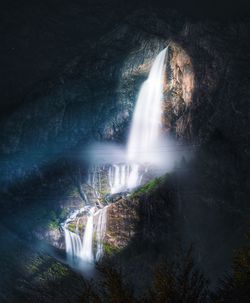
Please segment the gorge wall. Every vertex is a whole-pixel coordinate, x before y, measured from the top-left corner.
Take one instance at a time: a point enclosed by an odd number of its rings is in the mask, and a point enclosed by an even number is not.
[[[149,13],[140,11],[124,19],[110,33],[106,34],[80,57],[74,58],[68,63],[58,77],[31,87],[28,95],[23,96],[25,106],[21,107],[2,122],[1,154],[8,160],[18,158],[18,154],[22,153],[22,162],[26,159],[30,167],[35,166],[45,159],[59,153],[62,154],[77,145],[85,145],[90,137],[97,139],[125,140],[126,132],[140,84],[145,78],[152,60],[164,45],[172,41],[183,51],[183,55],[173,59],[173,64],[177,64],[174,73],[175,91],[171,92],[172,101],[165,105],[170,107],[167,111],[166,125],[173,123],[177,135],[185,138],[194,137],[198,141],[203,140],[217,128],[221,130],[227,137],[234,138],[236,146],[241,135],[236,132],[240,129],[246,129],[247,112],[243,110],[248,92],[246,82],[248,78],[248,71],[244,70],[239,74],[240,67],[248,62],[249,58],[246,53],[242,56],[243,49],[247,49],[248,45],[247,39],[248,29],[246,23],[222,24],[187,20],[176,13],[171,11],[165,14]],[[192,105],[188,98],[184,100],[182,95],[191,93],[185,91],[185,85],[189,86],[192,81],[194,86]],[[231,91],[241,100],[239,110],[232,100]],[[18,176],[17,168],[12,167],[5,170]],[[191,67],[194,80],[185,76],[189,71]],[[231,125],[231,114],[238,122]],[[19,174],[23,174],[22,165],[18,165]],[[2,175],[7,181],[13,177]],[[223,106],[224,102],[228,103],[232,106]],[[184,61],[189,59],[192,64]],[[6,161],[10,166],[12,161]],[[177,84],[180,80],[184,84]],[[222,110],[226,111],[221,115]]]
[[[233,249],[242,241],[245,220],[249,215],[248,197],[250,192],[249,176],[249,99],[250,91],[249,84],[250,74],[246,66],[250,65],[249,21],[221,22],[196,20],[184,17],[174,11],[149,11],[139,10],[128,16],[115,21],[115,25],[74,56],[50,79],[44,78],[29,86],[28,92],[22,95],[19,107],[0,122],[2,131],[0,135],[1,171],[1,190],[2,224],[28,238],[37,230],[42,239],[45,232],[55,232],[51,240],[53,245],[64,248],[59,242],[58,225],[65,217],[64,209],[78,207],[84,202],[78,187],[87,175],[84,148],[92,141],[104,140],[122,143],[126,140],[133,110],[140,86],[147,76],[155,56],[169,44],[169,64],[166,69],[164,100],[163,131],[182,142],[197,146],[197,159],[187,167],[188,173],[182,171],[157,185],[157,192],[143,192],[126,200],[122,199],[110,207],[106,245],[106,253],[117,253],[117,258],[127,264],[127,271],[132,270],[132,259],[137,263],[132,272],[154,259],[156,250],[162,255],[171,253],[178,239],[188,245],[195,242],[197,248],[196,257],[201,266],[212,279],[228,268]],[[148,247],[143,253],[139,241]],[[214,249],[220,250],[214,255]]]

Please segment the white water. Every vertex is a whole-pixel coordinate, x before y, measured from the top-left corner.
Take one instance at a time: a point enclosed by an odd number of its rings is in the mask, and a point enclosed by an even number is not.
[[[158,148],[157,148],[160,131],[162,123],[161,121],[163,93],[165,62],[167,47],[157,55],[157,56],[152,66],[147,80],[143,84],[140,90],[133,117],[127,148],[127,163],[119,164],[113,164],[109,170],[109,181],[112,194],[119,192],[133,189],[141,184],[142,176],[145,171],[147,165],[157,163],[159,159]]]
[[[66,228],[64,228],[65,235],[66,251],[67,256],[69,263],[73,265],[78,263],[81,258],[82,250],[82,242],[79,235],[70,231]]]
[[[108,205],[102,209],[95,211],[95,207],[93,207],[89,210],[83,238],[79,235],[79,218],[77,218],[78,214],[86,210],[88,208],[83,208],[80,210],[76,211],[68,218],[63,227],[65,235],[66,252],[68,261],[70,265],[74,267],[78,267],[78,269],[82,269],[86,268],[86,264],[94,264],[94,260],[99,261],[102,257],[104,252],[103,245],[104,238],[106,233],[107,215],[107,211]],[[76,221],[76,225],[75,232],[70,231],[67,226],[71,223]],[[95,232],[96,234],[96,249],[94,252],[93,245],[93,237]]]
[[[110,190],[111,194],[117,193],[118,192],[126,191],[127,189],[129,172],[130,168],[129,165],[122,163],[120,164],[114,164],[109,167],[108,177],[109,181]]]
[[[165,65],[165,59],[167,48],[164,48],[157,56],[152,66],[147,80],[143,84],[139,93],[134,113],[129,137],[127,154],[129,162],[136,163],[154,163],[156,157],[154,153],[157,144],[157,140],[159,137],[159,133],[161,125],[162,104],[163,96],[164,73]]]
[[[134,188],[135,187],[140,185],[142,176],[144,169],[141,168],[139,164],[135,163],[131,164],[127,163],[122,163],[118,164],[114,164],[109,167],[109,171],[108,176],[109,179],[110,193],[113,194],[121,192],[124,192]]]
[[[93,250],[93,244],[92,246],[93,238],[93,229],[94,231],[93,224],[94,223],[93,221],[94,211],[95,207],[91,208],[87,219],[87,223],[85,229],[83,240],[82,248],[82,252],[81,257],[83,261],[91,263],[94,261]]]
[[[65,241],[67,258],[70,264],[74,265],[78,263],[79,263],[82,253],[82,242],[80,237],[78,233],[79,225],[79,220],[77,219],[76,229],[75,233],[69,230],[68,228],[68,224],[77,218],[77,215],[83,211],[85,209],[80,209],[71,214],[71,215],[66,221],[63,227],[65,235]]]
[[[78,214],[79,214],[86,210],[86,207],[74,212],[66,221],[63,227],[65,235],[65,241],[67,258],[69,263],[73,266],[78,266],[84,262],[92,263],[94,260],[92,247],[93,231],[93,223],[94,207],[89,210],[89,214],[88,216],[83,239],[82,240],[79,234],[79,218],[77,218]],[[75,220],[76,224],[75,232],[73,232],[68,229],[68,225]]]

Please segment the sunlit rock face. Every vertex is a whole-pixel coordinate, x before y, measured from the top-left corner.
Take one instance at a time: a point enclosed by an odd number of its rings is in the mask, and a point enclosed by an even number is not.
[[[190,56],[182,45],[170,39],[166,40],[160,39],[151,39],[147,41],[142,40],[124,63],[118,88],[118,103],[127,103],[128,116],[133,109],[134,103],[138,94],[139,89],[142,83],[147,77],[152,66],[153,61],[156,56],[163,48],[168,46],[165,71],[164,72],[164,93],[162,111],[162,119],[163,133],[170,134],[177,138],[188,139],[192,139],[191,127],[192,129],[192,120],[189,112],[194,102],[193,97],[195,86],[195,72],[191,56]]]
[[[116,203],[112,204],[108,209],[108,216],[107,229],[105,239],[105,243],[109,245],[113,250],[113,252],[124,249],[135,235],[136,227],[139,220],[137,212],[138,204],[136,201],[132,201],[125,199],[119,199]]]
[[[166,67],[165,76],[163,112],[163,126],[165,131],[173,134],[179,137],[184,137],[185,132],[186,128],[190,126],[190,122],[186,118],[187,113],[192,104],[193,99],[192,99],[195,86],[195,75],[193,66],[192,61],[190,57],[187,53],[181,46],[176,43],[171,41],[169,44],[168,60],[168,64]]]

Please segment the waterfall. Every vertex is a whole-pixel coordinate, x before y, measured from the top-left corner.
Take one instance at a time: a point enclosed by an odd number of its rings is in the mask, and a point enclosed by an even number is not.
[[[108,174],[110,190],[111,194],[118,193],[116,192],[126,191],[128,187],[128,179],[130,166],[127,164],[122,163],[120,164],[114,164],[109,167],[109,174]]]
[[[65,241],[67,258],[70,264],[75,265],[80,261],[82,252],[82,242],[80,237],[78,233],[79,231],[79,219],[77,219],[77,221],[75,233],[69,230],[68,228],[68,224],[77,218],[78,214],[82,212],[83,208],[72,213],[66,221],[63,226],[63,228],[65,236]]]
[[[140,90],[133,116],[129,138],[127,151],[128,161],[134,163],[152,163],[153,157],[155,157],[154,152],[161,124],[161,120],[163,92],[165,61],[167,49],[165,47],[157,56],[152,66],[147,80],[143,84]]]
[[[103,255],[103,243],[106,231],[107,217],[107,211],[108,205],[103,208],[95,212],[95,207],[92,207],[89,211],[86,226],[82,240],[79,234],[79,218],[77,218],[78,212],[73,213],[70,217],[65,223],[64,227],[63,227],[65,235],[66,251],[67,257],[69,262],[72,266],[76,266],[76,264],[79,268],[82,264],[87,263],[91,264],[94,263],[94,260],[100,260]],[[77,220],[76,225],[75,232],[70,231],[68,228],[68,224],[74,220]],[[96,250],[94,253],[93,246],[93,240],[94,232],[96,232]],[[97,224],[95,223],[97,219]]]
[[[83,239],[82,250],[82,260],[88,262],[92,263],[94,261],[93,252],[92,242],[93,242],[93,223],[94,209],[96,208],[92,207],[90,210],[87,220],[87,224],[86,225]]]
[[[93,197],[94,201],[91,200],[91,192],[87,194],[85,199],[88,204],[95,203],[101,196],[102,185],[105,172],[109,188],[111,194],[129,190],[138,186],[141,184],[143,175],[147,170],[147,164],[154,164],[157,157],[153,152],[156,151],[160,131],[162,107],[164,78],[165,60],[167,49],[167,48],[160,52],[153,63],[148,78],[143,84],[140,90],[133,116],[128,143],[125,163],[118,163],[108,164],[102,168],[98,165],[93,166],[89,171],[87,183],[92,189],[94,193]],[[89,264],[93,264],[94,260],[99,260],[103,256],[104,250],[103,244],[106,232],[107,218],[107,210],[108,206],[95,212],[95,207],[90,208],[84,233],[82,240],[79,234],[79,220],[77,216],[80,211],[73,213],[63,226],[65,234],[66,249],[67,255],[71,264],[80,264],[79,260]],[[68,229],[68,224],[74,220],[76,221],[76,228],[75,233]],[[94,250],[93,243],[93,236],[95,231],[96,233],[96,250]]]
[[[110,190],[111,194],[114,194],[120,192],[124,192],[137,186],[140,185],[141,177],[139,164],[133,163],[135,164],[123,163],[121,164],[114,164],[110,166],[108,175],[109,181]]]
[[[109,179],[110,190],[112,194],[133,189],[141,184],[142,176],[147,169],[145,165],[154,163],[159,157],[153,153],[157,151],[157,138],[158,140],[161,124],[161,120],[164,80],[165,60],[167,49],[165,47],[157,56],[153,63],[147,80],[143,84],[140,90],[133,117],[127,148],[127,163],[119,164],[114,164],[110,166],[108,175]]]
[[[128,188],[130,189],[135,188],[135,187],[140,185],[141,177],[141,175],[139,171],[140,168],[138,164],[132,164],[131,167],[131,169],[128,180]]]
[[[69,263],[73,266],[79,265],[83,262],[87,262],[91,263],[94,261],[92,244],[93,240],[93,220],[95,207],[92,207],[89,212],[87,219],[87,223],[85,228],[83,240],[79,234],[79,218],[76,217],[87,209],[86,207],[74,212],[66,221],[63,226],[65,237],[65,242],[67,258]],[[75,233],[69,230],[69,224],[74,221],[76,221]]]
[[[70,231],[66,228],[64,228],[65,238],[66,248],[66,252],[69,263],[73,265],[77,264],[80,260],[81,258],[82,248],[82,244],[81,239],[79,235]]]
[[[96,235],[97,247],[96,256],[96,260],[99,261],[103,255],[104,252],[103,247],[103,243],[105,236],[106,232],[107,218],[107,208],[108,208],[107,206],[105,207],[99,211],[98,221],[96,229]]]

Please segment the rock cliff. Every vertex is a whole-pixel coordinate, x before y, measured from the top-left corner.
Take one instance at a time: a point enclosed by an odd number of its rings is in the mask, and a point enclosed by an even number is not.
[[[4,223],[26,235],[38,226],[44,227],[46,233],[47,223],[53,220],[52,210],[58,216],[63,208],[68,208],[68,188],[73,192],[86,176],[84,149],[91,140],[105,140],[124,143],[141,83],[146,77],[153,60],[160,50],[169,45],[169,63],[166,67],[164,101],[164,131],[179,140],[198,146],[197,158],[191,166],[191,172],[187,179],[177,179],[170,191],[167,183],[163,183],[155,196],[143,195],[119,201],[110,207],[106,241],[109,252],[114,249],[123,260],[123,249],[131,258],[135,248],[137,266],[134,271],[148,260],[153,260],[156,254],[143,255],[141,246],[136,246],[136,241],[141,242],[156,253],[163,244],[162,254],[169,252],[177,238],[181,237],[186,242],[198,242],[197,258],[212,278],[227,268],[233,248],[237,246],[243,229],[241,224],[249,214],[248,198],[250,191],[249,177],[250,149],[249,103],[250,91],[249,83],[250,47],[249,39],[250,27],[248,20],[231,22],[199,21],[184,17],[174,11],[150,11],[140,10],[115,22],[114,26],[94,40],[76,56],[72,56],[56,76],[42,80],[30,86],[27,93],[19,97],[23,100],[17,108],[1,121],[0,150],[2,159],[0,180]],[[214,253],[211,248],[221,250],[218,258],[210,256]],[[75,207],[83,202],[78,191]],[[60,242],[58,235],[54,234],[51,241]],[[221,259],[226,260],[220,268],[215,268]],[[227,242],[226,249],[221,245],[225,238]],[[215,242],[213,237],[218,232]]]

